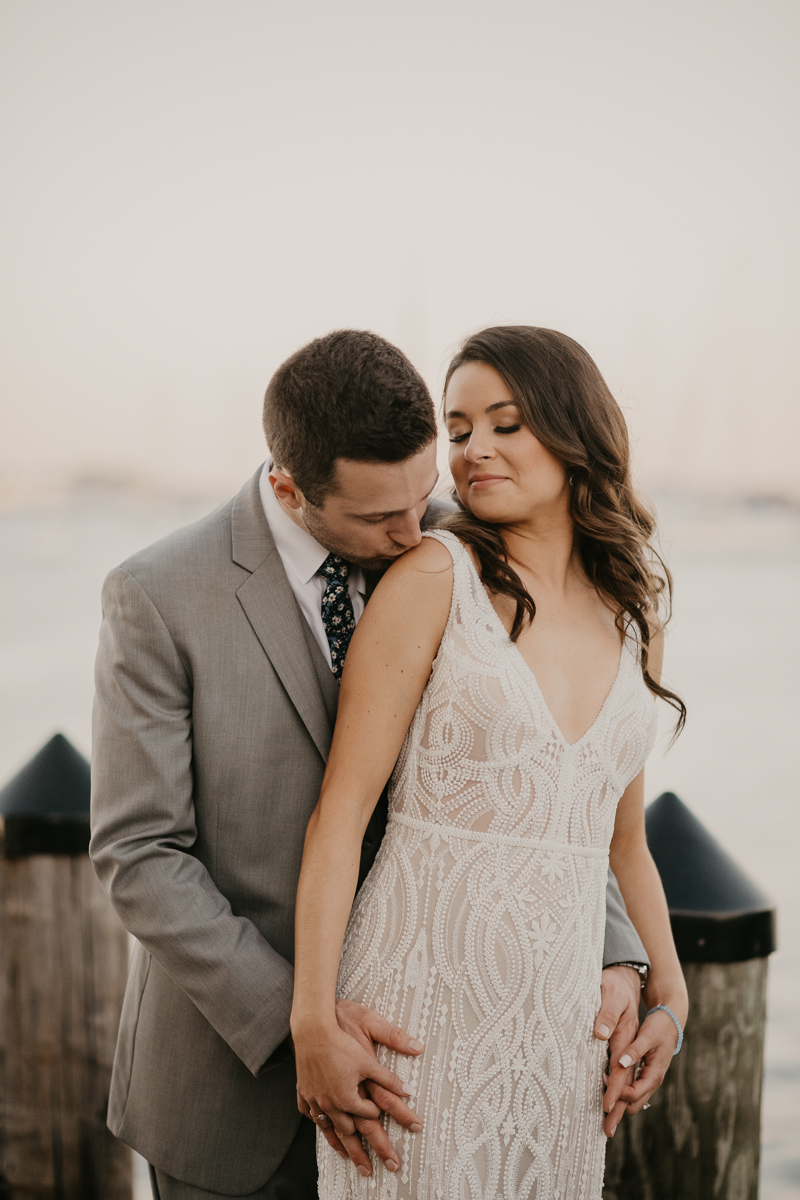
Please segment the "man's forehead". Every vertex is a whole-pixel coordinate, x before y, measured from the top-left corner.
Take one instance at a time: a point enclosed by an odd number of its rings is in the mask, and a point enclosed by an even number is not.
[[[390,513],[414,506],[427,497],[438,476],[434,445],[407,459],[395,463],[377,462],[365,462],[338,458],[334,478],[335,487],[330,496],[345,502],[348,507],[367,514]]]

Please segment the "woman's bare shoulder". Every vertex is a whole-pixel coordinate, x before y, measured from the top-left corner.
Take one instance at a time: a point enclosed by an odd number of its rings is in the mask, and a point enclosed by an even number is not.
[[[453,566],[453,558],[447,547],[438,539],[431,537],[423,537],[420,543],[395,560],[386,573],[385,578],[403,576],[407,577],[413,574],[431,575],[436,576],[444,574],[446,577],[445,581],[449,586],[450,581],[447,577],[452,576]]]
[[[428,671],[438,648],[450,611],[453,587],[453,563],[446,547],[433,539],[425,538],[420,544],[402,555],[389,567],[378,584],[358,625],[348,656],[349,663],[354,650],[359,661],[361,645],[373,647],[369,652],[374,658],[375,647],[380,646],[380,656],[386,657],[386,646],[393,647],[391,652],[400,662],[421,652]]]
[[[648,669],[651,676],[659,683],[663,666],[664,648],[664,625],[658,618],[658,614],[653,614],[652,620],[648,613],[648,623],[650,630],[650,641],[648,653]]]
[[[423,538],[419,544],[397,558],[387,570],[377,586],[374,594],[367,607],[373,618],[399,625],[408,619],[419,621],[422,615],[434,628],[443,627],[450,609],[453,587],[453,560],[446,546],[432,538]]]

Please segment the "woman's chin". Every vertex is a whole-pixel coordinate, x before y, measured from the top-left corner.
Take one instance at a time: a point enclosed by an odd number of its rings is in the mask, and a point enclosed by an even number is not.
[[[493,524],[501,524],[518,517],[519,513],[512,513],[512,507],[509,503],[509,495],[503,496],[494,488],[483,488],[477,489],[466,486],[455,488],[461,503],[468,513],[477,519]]]
[[[507,503],[498,502],[486,497],[470,495],[465,506],[470,513],[479,520],[493,524],[502,524],[514,518]]]

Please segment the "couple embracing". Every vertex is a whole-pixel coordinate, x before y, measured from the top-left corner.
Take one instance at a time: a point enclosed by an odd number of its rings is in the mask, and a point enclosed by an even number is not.
[[[662,889],[643,834],[643,767],[654,740],[658,696],[684,716],[683,703],[660,682],[666,573],[652,547],[653,520],[632,488],[625,421],[592,359],[570,337],[538,327],[496,327],[467,338],[448,370],[443,407],[457,504],[430,500],[437,481],[435,411],[425,383],[400,351],[372,333],[343,330],[313,341],[278,368],[266,391],[263,422],[271,457],[229,504],[124,562],[105,582],[94,725],[92,857],[117,911],[136,940],[121,1022],[109,1109],[111,1130],[147,1158],[155,1198],[190,1200],[214,1197],[440,1200],[600,1200],[605,1142],[624,1115],[645,1107],[679,1044],[688,1006]]]

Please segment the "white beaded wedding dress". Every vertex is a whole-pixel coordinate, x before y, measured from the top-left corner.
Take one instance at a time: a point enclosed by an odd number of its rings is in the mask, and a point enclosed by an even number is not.
[[[565,743],[530,669],[504,630],[463,544],[451,533],[433,532],[455,560],[451,612],[436,660],[392,777],[388,829],[375,863],[355,901],[343,948],[337,994],[373,1008],[426,1043],[423,1055],[413,1060],[381,1049],[380,1058],[415,1086],[414,1106],[425,1125],[416,1136],[388,1120],[387,1131],[400,1155],[400,1169],[393,1175],[373,1156],[373,1177],[364,1179],[317,1135],[322,1200],[601,1200],[604,1155],[602,1076],[606,1047],[592,1035],[599,1004],[608,854],[618,799],[641,769],[655,737],[656,709],[638,664],[638,640],[627,635],[614,683],[592,727],[574,744]]]

